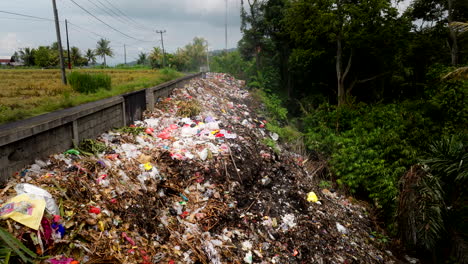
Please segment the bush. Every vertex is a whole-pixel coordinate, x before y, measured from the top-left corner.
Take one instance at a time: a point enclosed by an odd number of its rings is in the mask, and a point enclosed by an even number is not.
[[[166,67],[167,68],[164,68],[159,71],[162,75],[160,78],[163,82],[166,82],[175,79],[181,75],[174,69]]]
[[[105,74],[93,74],[87,73],[73,72],[68,75],[68,79],[69,83],[75,91],[82,93],[94,93],[101,88],[103,88],[107,90],[111,90],[111,77]]]
[[[309,150],[320,151],[329,157],[332,172],[338,177],[338,184],[347,186],[351,192],[367,196],[372,199],[377,207],[382,208],[389,221],[395,209],[395,198],[398,194],[398,180],[410,166],[416,162],[417,155],[421,152],[419,146],[414,142],[421,138],[427,138],[426,131],[418,127],[425,127],[424,118],[419,114],[408,110],[404,104],[394,104],[369,106],[365,105],[353,107],[342,107],[338,108],[324,104],[315,111],[310,113],[303,119],[306,132],[305,141]]]

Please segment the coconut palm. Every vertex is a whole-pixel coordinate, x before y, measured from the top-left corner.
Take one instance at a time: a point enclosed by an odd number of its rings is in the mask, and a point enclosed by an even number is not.
[[[101,38],[97,43],[95,54],[103,58],[104,62],[104,65],[106,65],[106,55],[110,57],[113,57],[113,52],[111,48],[109,47],[110,41]]]
[[[25,66],[30,66],[34,65],[34,57],[35,49],[27,47],[28,48],[24,48],[19,51],[20,57],[23,62]]]
[[[147,59],[147,55],[145,53],[141,52],[138,56],[137,64],[146,64]]]
[[[72,47],[70,51],[71,60],[74,65],[79,65],[80,63],[81,57],[82,59],[81,53],[78,47]]]
[[[87,59],[88,63],[93,64],[97,63],[96,62],[96,56],[93,50],[89,49],[86,51],[85,58]]]
[[[161,49],[158,47],[154,47],[152,52],[150,53],[149,57],[151,64],[151,66],[154,68],[160,68],[162,64],[163,55]]]

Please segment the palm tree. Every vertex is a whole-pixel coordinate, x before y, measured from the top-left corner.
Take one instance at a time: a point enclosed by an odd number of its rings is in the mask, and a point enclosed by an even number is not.
[[[23,62],[25,66],[30,66],[34,65],[34,56],[35,50],[32,48],[26,47],[28,48],[24,48],[19,51],[20,57]]]
[[[96,62],[96,56],[93,50],[92,49],[88,49],[86,52],[85,57],[87,59],[88,63],[95,64]]]
[[[145,64],[147,59],[147,55],[145,53],[141,52],[138,56],[137,64]]]
[[[152,52],[150,53],[149,57],[152,67],[155,68],[161,67],[162,63],[163,54],[162,53],[161,49],[158,47],[154,47]]]
[[[113,57],[113,52],[111,48],[109,47],[110,41],[101,38],[97,43],[95,54],[102,57],[104,61],[104,65],[106,65],[106,55],[110,57]]]
[[[74,65],[78,65],[81,57],[81,53],[78,47],[72,47],[70,51],[71,60]]]

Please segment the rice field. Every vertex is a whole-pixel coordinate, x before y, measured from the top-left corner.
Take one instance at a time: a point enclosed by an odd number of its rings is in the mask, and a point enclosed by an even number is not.
[[[0,69],[0,124],[37,115],[72,106],[120,94],[153,86],[166,81],[179,77],[180,73],[164,70],[160,71],[147,69],[79,69],[74,71],[108,74],[111,78],[112,82],[112,90],[108,91],[100,90],[96,93],[87,95],[76,92],[68,85],[64,85],[61,80],[61,75],[59,69]]]

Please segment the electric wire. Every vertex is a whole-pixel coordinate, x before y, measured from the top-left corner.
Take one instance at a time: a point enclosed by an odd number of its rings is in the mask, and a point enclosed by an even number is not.
[[[84,8],[73,0],[69,0],[73,3],[88,14],[108,27],[121,34],[127,37],[138,41],[145,42],[152,42],[150,41],[149,41],[138,39],[127,34],[117,29],[116,29],[110,25],[99,18],[97,17],[86,9]]]
[[[118,12],[124,16],[128,21],[132,22],[141,27],[142,27],[151,32],[153,32],[153,30],[152,29],[147,27],[144,25],[139,23],[135,20],[129,16],[125,14],[125,13],[115,6],[109,1],[107,0],[103,0],[107,3],[112,7],[118,11],[116,12]],[[96,0],[98,1],[100,0]]]
[[[12,12],[0,10],[0,13],[4,13],[14,15],[26,17],[33,18],[41,20],[55,21],[53,19],[45,18],[34,16],[28,15]]]
[[[107,6],[99,0],[94,0],[98,2],[105,10],[102,11],[104,11],[115,19],[117,19],[122,23],[126,25],[132,26],[134,28],[141,31],[148,31],[148,30],[139,26],[134,25],[129,19],[125,17],[120,14],[117,13],[112,9]],[[109,12],[105,11],[106,10],[110,11]],[[111,13],[113,14],[110,14]]]

